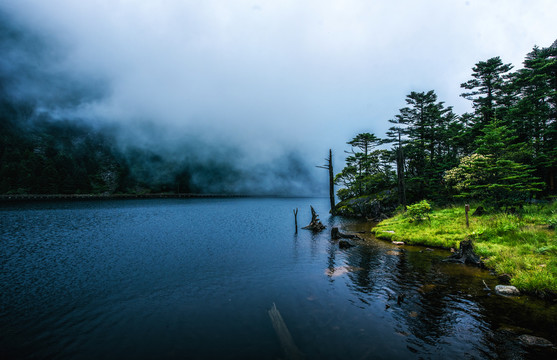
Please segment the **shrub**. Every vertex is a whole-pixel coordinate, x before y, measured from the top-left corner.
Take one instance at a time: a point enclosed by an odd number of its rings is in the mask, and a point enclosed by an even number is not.
[[[410,221],[413,222],[413,221],[420,222],[426,219],[430,221],[429,215],[431,212],[431,205],[425,200],[421,201],[407,207],[407,216],[410,217]]]
[[[548,218],[548,225],[550,229],[557,229],[557,213],[554,209],[554,211],[552,211],[552,215]]]

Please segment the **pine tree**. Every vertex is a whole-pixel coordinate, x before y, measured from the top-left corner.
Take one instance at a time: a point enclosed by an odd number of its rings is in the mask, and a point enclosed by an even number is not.
[[[513,87],[520,99],[513,108],[511,114],[511,125],[516,132],[520,141],[528,143],[532,156],[528,160],[536,167],[538,176],[544,178],[550,190],[555,191],[555,182],[557,174],[557,41],[555,46],[541,49],[536,47],[526,56],[523,69],[518,70],[513,76]]]
[[[480,61],[472,68],[473,72],[472,75],[473,79],[461,84],[461,87],[472,91],[460,94],[461,96],[473,102],[473,106],[475,110],[476,118],[472,127],[473,137],[480,135],[482,128],[495,118],[496,115],[501,118],[500,112],[509,101],[507,97],[508,92],[507,87],[507,74],[512,68],[512,64],[503,64],[502,60],[498,57],[494,57],[484,61]]]

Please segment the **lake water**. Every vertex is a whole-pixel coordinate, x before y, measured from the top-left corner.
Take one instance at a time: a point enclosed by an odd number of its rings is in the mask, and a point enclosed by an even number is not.
[[[5,204],[1,206],[0,281],[0,359],[286,359],[293,345],[308,359],[481,359],[502,358],[524,359],[555,358],[555,351],[523,347],[516,338],[522,334],[541,336],[557,344],[557,305],[525,297],[505,298],[484,290],[484,280],[492,289],[498,281],[485,270],[440,262],[450,254],[442,250],[428,251],[419,247],[397,247],[366,235],[368,243],[342,251],[330,237],[331,226],[340,226],[343,231],[369,231],[371,225],[327,216],[328,199],[239,198],[235,199],[175,199]],[[327,229],[318,235],[304,229],[295,234],[293,208],[299,208],[298,222],[301,227],[310,222],[310,204],[315,207]],[[277,334],[268,312],[275,304],[291,337],[280,327]]]

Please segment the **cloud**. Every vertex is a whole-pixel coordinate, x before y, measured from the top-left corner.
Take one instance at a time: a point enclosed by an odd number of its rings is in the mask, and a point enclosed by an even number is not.
[[[474,63],[497,55],[518,67],[524,56],[535,45],[547,46],[555,40],[557,29],[553,16],[557,11],[556,1],[369,1],[357,0],[335,1],[172,1],[87,0],[79,1],[49,0],[3,1],[0,7],[8,16],[49,41],[57,56],[39,59],[48,72],[73,81],[93,96],[83,96],[79,102],[52,105],[59,116],[86,118],[93,122],[115,123],[133,134],[144,133],[145,123],[152,123],[167,133],[169,146],[188,136],[194,136],[204,142],[241,148],[243,167],[255,166],[276,160],[277,156],[297,151],[310,164],[320,164],[331,146],[337,154],[335,162],[340,163],[346,142],[358,132],[367,131],[382,135],[388,126],[387,120],[395,115],[409,92],[435,89],[441,99],[461,113],[471,108],[460,96],[460,83],[468,80]]]

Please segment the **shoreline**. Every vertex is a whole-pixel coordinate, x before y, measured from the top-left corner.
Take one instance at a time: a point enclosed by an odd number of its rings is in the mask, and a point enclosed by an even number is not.
[[[521,292],[541,298],[557,301],[557,238],[554,230],[548,226],[549,219],[554,213],[555,204],[550,204],[544,207],[528,206],[523,214],[514,214],[494,213],[470,218],[470,226],[466,227],[463,208],[457,207],[442,208],[432,211],[430,221],[412,222],[403,214],[397,214],[375,225],[371,230],[377,239],[393,242],[400,241],[407,245],[413,245],[444,249],[458,249],[461,241],[472,240],[475,253],[480,256],[485,268],[493,271],[500,276],[508,276],[510,285],[516,286]]]
[[[172,193],[148,193],[144,194],[9,194],[0,194],[0,203],[35,202],[62,201],[104,200],[122,200],[145,199],[184,199],[207,198],[297,198],[326,198],[322,196],[292,195],[238,194],[214,194],[182,193],[178,194]]]
[[[170,194],[161,193],[157,194],[36,194],[14,195],[0,195],[0,203],[38,201],[36,202],[47,201],[51,201],[68,200],[72,201],[91,200],[117,200],[140,199],[174,199],[197,198],[240,198],[251,197],[248,195],[212,194],[196,194],[192,193],[176,194]]]

